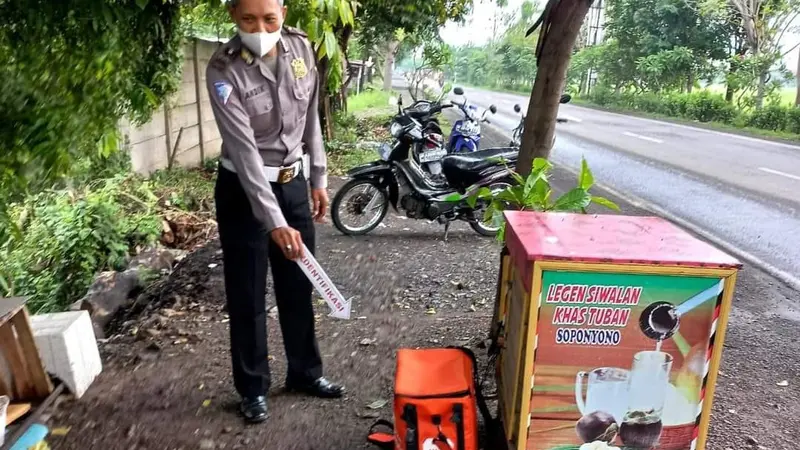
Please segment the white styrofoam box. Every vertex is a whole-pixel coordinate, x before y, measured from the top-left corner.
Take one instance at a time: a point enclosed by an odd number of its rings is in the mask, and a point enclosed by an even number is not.
[[[68,312],[36,315],[30,317],[33,334],[46,371],[58,377],[78,399],[84,394],[93,381],[102,372],[102,364],[91,320],[87,311],[72,311]]]

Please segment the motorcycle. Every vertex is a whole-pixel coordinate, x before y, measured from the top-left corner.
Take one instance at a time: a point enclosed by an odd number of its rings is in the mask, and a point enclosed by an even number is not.
[[[524,113],[523,113],[519,104],[514,104],[514,111],[520,115],[520,120],[516,128],[512,132],[512,137],[509,146],[519,149],[521,142],[524,129],[524,124],[526,117]],[[565,104],[571,102],[571,96],[568,94],[563,94],[560,99],[560,104]],[[569,121],[564,118],[556,118],[557,123],[564,123]],[[554,136],[552,145],[555,145],[555,136]]]
[[[441,97],[434,102],[422,99],[415,101],[411,106],[403,108],[403,99],[401,94],[397,99],[398,116],[405,115],[420,124],[420,135],[415,134],[411,137],[413,141],[413,156],[416,160],[431,177],[431,181],[438,185],[446,183],[443,178],[440,160],[448,153],[443,148],[443,140],[442,131],[437,116],[445,109],[453,107],[453,104],[444,104]],[[400,124],[394,120],[390,125],[390,134],[395,135],[396,129]]]
[[[448,155],[441,144],[437,147],[428,147],[423,124],[418,119],[422,113],[414,108],[402,109],[398,107],[399,111],[390,125],[390,131],[395,140],[392,145],[384,143],[378,148],[379,160],[353,168],[347,174],[350,179],[335,195],[330,209],[334,226],[345,235],[364,235],[376,228],[384,219],[391,204],[395,211],[403,211],[408,218],[436,221],[445,226],[445,240],[451,223],[456,220],[467,221],[475,232],[485,236],[495,236],[500,229],[490,221],[484,221],[484,212],[489,202],[481,200],[471,206],[466,199],[483,187],[498,193],[513,184],[509,166],[515,166],[518,155],[518,149],[501,147],[457,155]],[[421,166],[433,162],[440,163],[444,181],[434,180]],[[356,224],[344,222],[348,214],[366,222]],[[441,110],[448,105],[434,104],[426,112]],[[453,194],[460,194],[461,200],[453,200]]]
[[[454,103],[460,110],[464,116],[464,118],[454,123],[448,142],[448,148],[450,153],[456,153],[473,152],[478,150],[479,144],[481,137],[481,123],[491,123],[486,117],[488,113],[495,114],[497,110],[496,105],[491,105],[479,118],[478,113],[478,107],[473,104],[469,104],[466,98],[460,103]],[[463,96],[465,91],[457,86],[453,91],[454,95]]]

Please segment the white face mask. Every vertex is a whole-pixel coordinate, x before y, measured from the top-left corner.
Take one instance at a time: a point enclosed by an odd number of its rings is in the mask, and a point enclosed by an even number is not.
[[[239,30],[238,32],[244,45],[255,54],[262,57],[274,48],[281,37],[281,27],[276,31],[271,33],[269,32],[249,33]]]

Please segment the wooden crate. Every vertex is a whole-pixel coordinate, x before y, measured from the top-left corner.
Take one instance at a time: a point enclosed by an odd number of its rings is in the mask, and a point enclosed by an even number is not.
[[[52,391],[53,387],[49,377],[45,371],[31,331],[29,317],[24,298],[1,298],[0,303],[0,395],[8,395],[13,402],[34,401],[44,400]]]
[[[619,425],[644,404],[661,404],[662,429],[653,450],[704,450],[715,386],[739,262],[660,218],[507,212],[507,236],[508,261],[502,260],[500,279],[507,288],[500,288],[499,310],[503,312],[504,340],[498,364],[498,389],[500,413],[510,450],[542,450],[577,448],[583,443],[575,425],[582,416],[598,411],[610,413]],[[658,344],[647,324],[652,324],[652,310],[665,304],[680,313],[678,327]],[[670,361],[657,381],[649,371],[635,371],[636,359],[655,355]],[[593,381],[593,401],[588,401],[589,375],[601,377],[603,373],[620,374],[621,379]],[[622,448],[625,439],[618,435],[611,443]]]

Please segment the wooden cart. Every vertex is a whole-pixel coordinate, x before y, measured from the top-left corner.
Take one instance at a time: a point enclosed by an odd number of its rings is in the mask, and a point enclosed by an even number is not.
[[[502,258],[497,313],[501,326],[501,353],[497,363],[500,414],[510,450],[578,450],[583,443],[601,441],[620,447],[665,450],[705,449],[713,396],[739,261],[660,218],[520,212],[508,212],[506,250]]]

